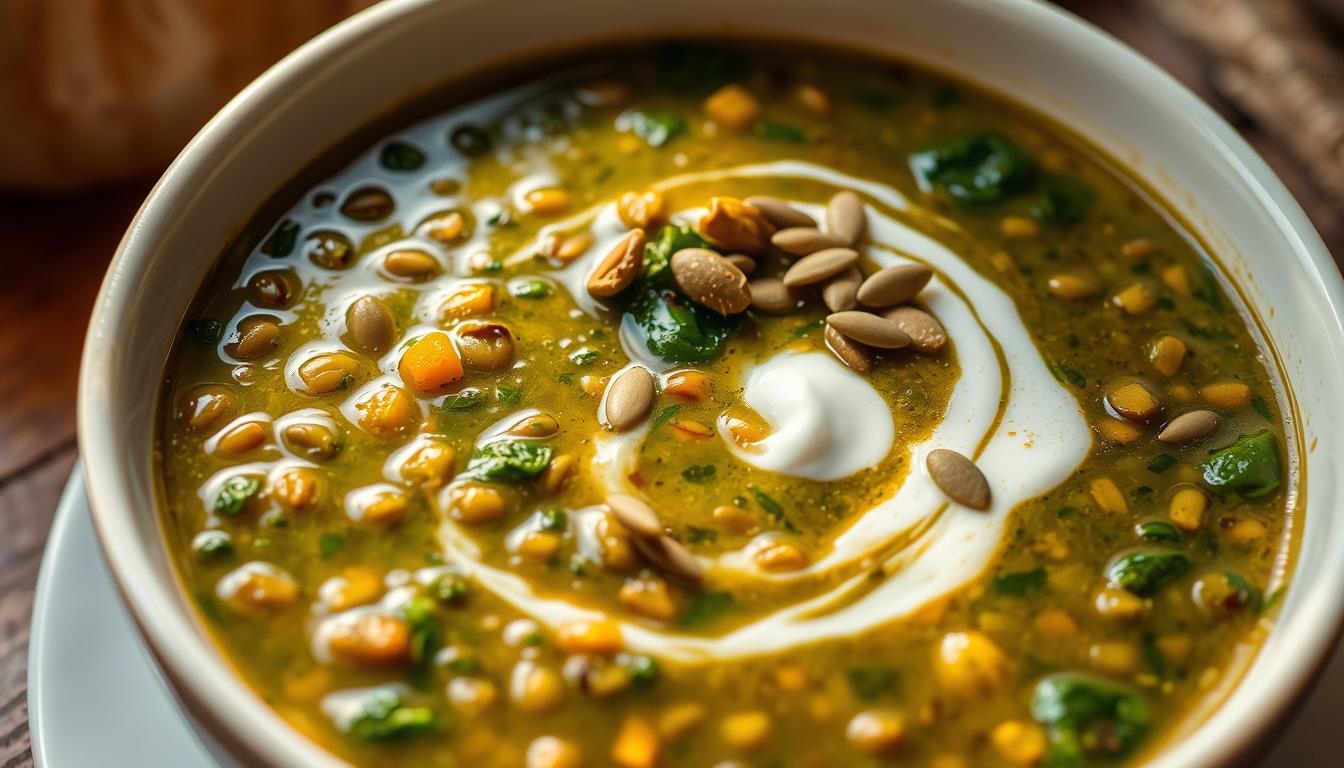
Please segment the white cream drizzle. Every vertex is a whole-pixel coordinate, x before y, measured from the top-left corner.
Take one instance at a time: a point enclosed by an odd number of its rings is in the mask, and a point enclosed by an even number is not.
[[[1077,402],[1050,375],[1009,297],[941,243],[869,206],[870,257],[883,266],[919,259],[939,274],[920,297],[953,338],[962,370],[944,417],[927,440],[911,446],[911,471],[895,495],[865,513],[835,539],[830,553],[799,573],[769,574],[758,571],[743,552],[729,552],[716,559],[702,558],[712,581],[731,572],[754,579],[797,580],[844,568],[855,574],[835,587],[715,638],[694,637],[630,622],[621,622],[628,647],[691,664],[779,651],[805,643],[853,635],[904,616],[969,582],[984,570],[1001,541],[1005,518],[1011,508],[1060,484],[1086,456],[1092,439]],[[556,598],[540,598],[518,575],[479,563],[452,524],[443,526],[447,558],[485,587],[550,627],[603,614]],[[808,163],[786,161],[674,176],[654,186],[664,190],[689,183],[747,177],[803,177],[859,192],[898,210],[910,210],[910,203],[891,188]],[[924,469],[924,457],[934,448],[949,448],[973,457],[991,482],[994,504],[986,513],[950,506]],[[628,488],[625,478],[635,459],[641,431],[599,438],[593,468],[611,490]],[[782,440],[776,470],[841,477],[867,465],[852,457],[809,466],[805,450]],[[621,338],[631,359],[658,371],[668,366],[655,361],[624,327]],[[781,430],[789,427],[771,401],[780,394],[757,386],[755,408],[773,413]],[[810,356],[784,354],[754,369],[800,366]],[[809,423],[799,434],[824,434],[829,428],[816,422],[816,412],[789,416]],[[586,276],[601,247],[561,272]],[[592,208],[554,226],[569,230],[595,217]],[[874,586],[868,564],[881,556],[886,577]],[[825,398],[802,398],[788,407],[817,409]],[[846,446],[842,450],[867,461],[869,448]],[[578,281],[568,287],[582,306],[586,292]],[[601,212],[593,235],[610,238]],[[859,387],[846,387],[845,398],[864,398]],[[801,376],[825,378],[819,363]],[[816,214],[818,206],[798,205]],[[1010,372],[1006,383],[1000,365]]]

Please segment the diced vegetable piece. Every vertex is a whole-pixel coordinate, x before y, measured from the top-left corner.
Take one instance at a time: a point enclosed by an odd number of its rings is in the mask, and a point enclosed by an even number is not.
[[[1277,490],[1281,483],[1281,463],[1276,438],[1269,430],[1263,430],[1248,436],[1242,436],[1233,445],[1213,453],[1202,466],[1204,482],[1212,487],[1235,492],[1248,499],[1265,497]]]
[[[498,440],[479,447],[471,457],[462,476],[478,480],[517,483],[532,479],[542,472],[551,459],[553,452],[549,446],[539,442],[522,440]]]
[[[1053,768],[1069,768],[1086,765],[1093,757],[1118,758],[1130,753],[1146,735],[1149,724],[1148,708],[1141,695],[1130,688],[1089,676],[1073,673],[1059,673],[1044,678],[1035,687],[1031,708],[1033,718],[1047,729],[1050,742],[1049,765]]]
[[[367,741],[387,741],[419,733],[431,732],[437,728],[435,713],[429,707],[408,707],[402,705],[401,697],[393,690],[381,689],[373,692],[361,702],[363,710],[347,725],[347,733],[357,739]]]
[[[263,485],[259,477],[244,475],[235,475],[226,481],[216,497],[214,505],[214,511],[225,516],[236,516],[241,512],[249,500],[257,494]]]
[[[986,204],[1000,201],[1024,188],[1031,178],[1033,171],[1033,159],[1004,136],[985,134],[946,141],[910,155],[910,165],[922,188],[928,191],[937,190],[960,202],[971,204]]]
[[[424,392],[434,391],[462,378],[464,371],[462,361],[447,334],[435,331],[427,334],[410,346],[403,355],[399,367],[403,380]]]
[[[1150,596],[1163,586],[1182,575],[1190,567],[1190,561],[1184,554],[1171,550],[1144,550],[1123,555],[1115,559],[1107,568],[1106,575],[1115,584],[1138,596],[1145,597]]]

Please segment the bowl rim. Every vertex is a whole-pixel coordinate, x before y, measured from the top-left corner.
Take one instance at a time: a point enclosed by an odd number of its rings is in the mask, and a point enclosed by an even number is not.
[[[118,246],[95,301],[81,360],[77,412],[79,446],[95,529],[116,585],[151,653],[207,739],[216,741],[245,764],[343,766],[348,764],[292,728],[249,687],[215,645],[184,617],[166,606],[184,598],[180,584],[157,577],[137,531],[146,524],[158,526],[157,517],[138,514],[128,489],[124,452],[105,416],[114,405],[103,374],[119,366],[112,345],[103,342],[139,303],[130,286],[146,271],[156,232],[169,224],[184,192],[196,180],[208,176],[216,157],[245,132],[250,119],[273,107],[286,86],[300,81],[374,32],[385,31],[435,5],[461,5],[475,0],[386,0],[344,20],[296,49],[249,84],[214,116],[185,147],[148,194]],[[1255,150],[1205,102],[1155,64],[1105,32],[1065,10],[1038,0],[943,0],[983,14],[1021,15],[1055,35],[1072,36],[1096,58],[1125,69],[1181,106],[1189,129],[1201,132],[1219,158],[1274,221],[1279,236],[1294,247],[1301,268],[1320,280],[1332,322],[1329,335],[1344,342],[1344,279],[1303,209]],[[1165,744],[1154,757],[1155,765],[1227,764],[1244,758],[1314,681],[1344,620],[1344,598],[1319,599],[1303,605],[1294,621],[1297,656],[1288,662],[1287,674],[1263,696],[1260,714],[1221,721],[1222,703],[1192,730]],[[1344,556],[1328,561],[1321,582],[1337,583],[1344,578]],[[162,535],[157,529],[149,539],[162,546]],[[1289,589],[1326,589],[1293,583]]]

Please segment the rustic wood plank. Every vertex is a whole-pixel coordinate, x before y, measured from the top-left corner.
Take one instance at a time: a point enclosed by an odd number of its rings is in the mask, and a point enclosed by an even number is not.
[[[21,475],[0,483],[0,545],[0,768],[29,768],[32,764],[28,731],[27,688],[26,684],[28,641],[34,592],[39,563],[57,501],[75,461],[77,451],[71,441],[47,456]]]

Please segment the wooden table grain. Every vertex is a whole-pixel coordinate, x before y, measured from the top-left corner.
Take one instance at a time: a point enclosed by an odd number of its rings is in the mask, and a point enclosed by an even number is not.
[[[35,200],[0,197],[0,261],[5,279],[0,282],[0,768],[32,768],[27,722],[26,662],[33,593],[41,554],[59,495],[76,458],[74,401],[79,356],[88,315],[111,254],[149,185],[143,180],[70,198]],[[1278,146],[1211,94],[1197,55],[1170,35],[1138,0],[1068,0],[1062,4],[1104,28],[1158,63],[1216,106],[1278,172],[1307,211],[1335,255],[1344,257],[1344,210],[1324,197]]]

